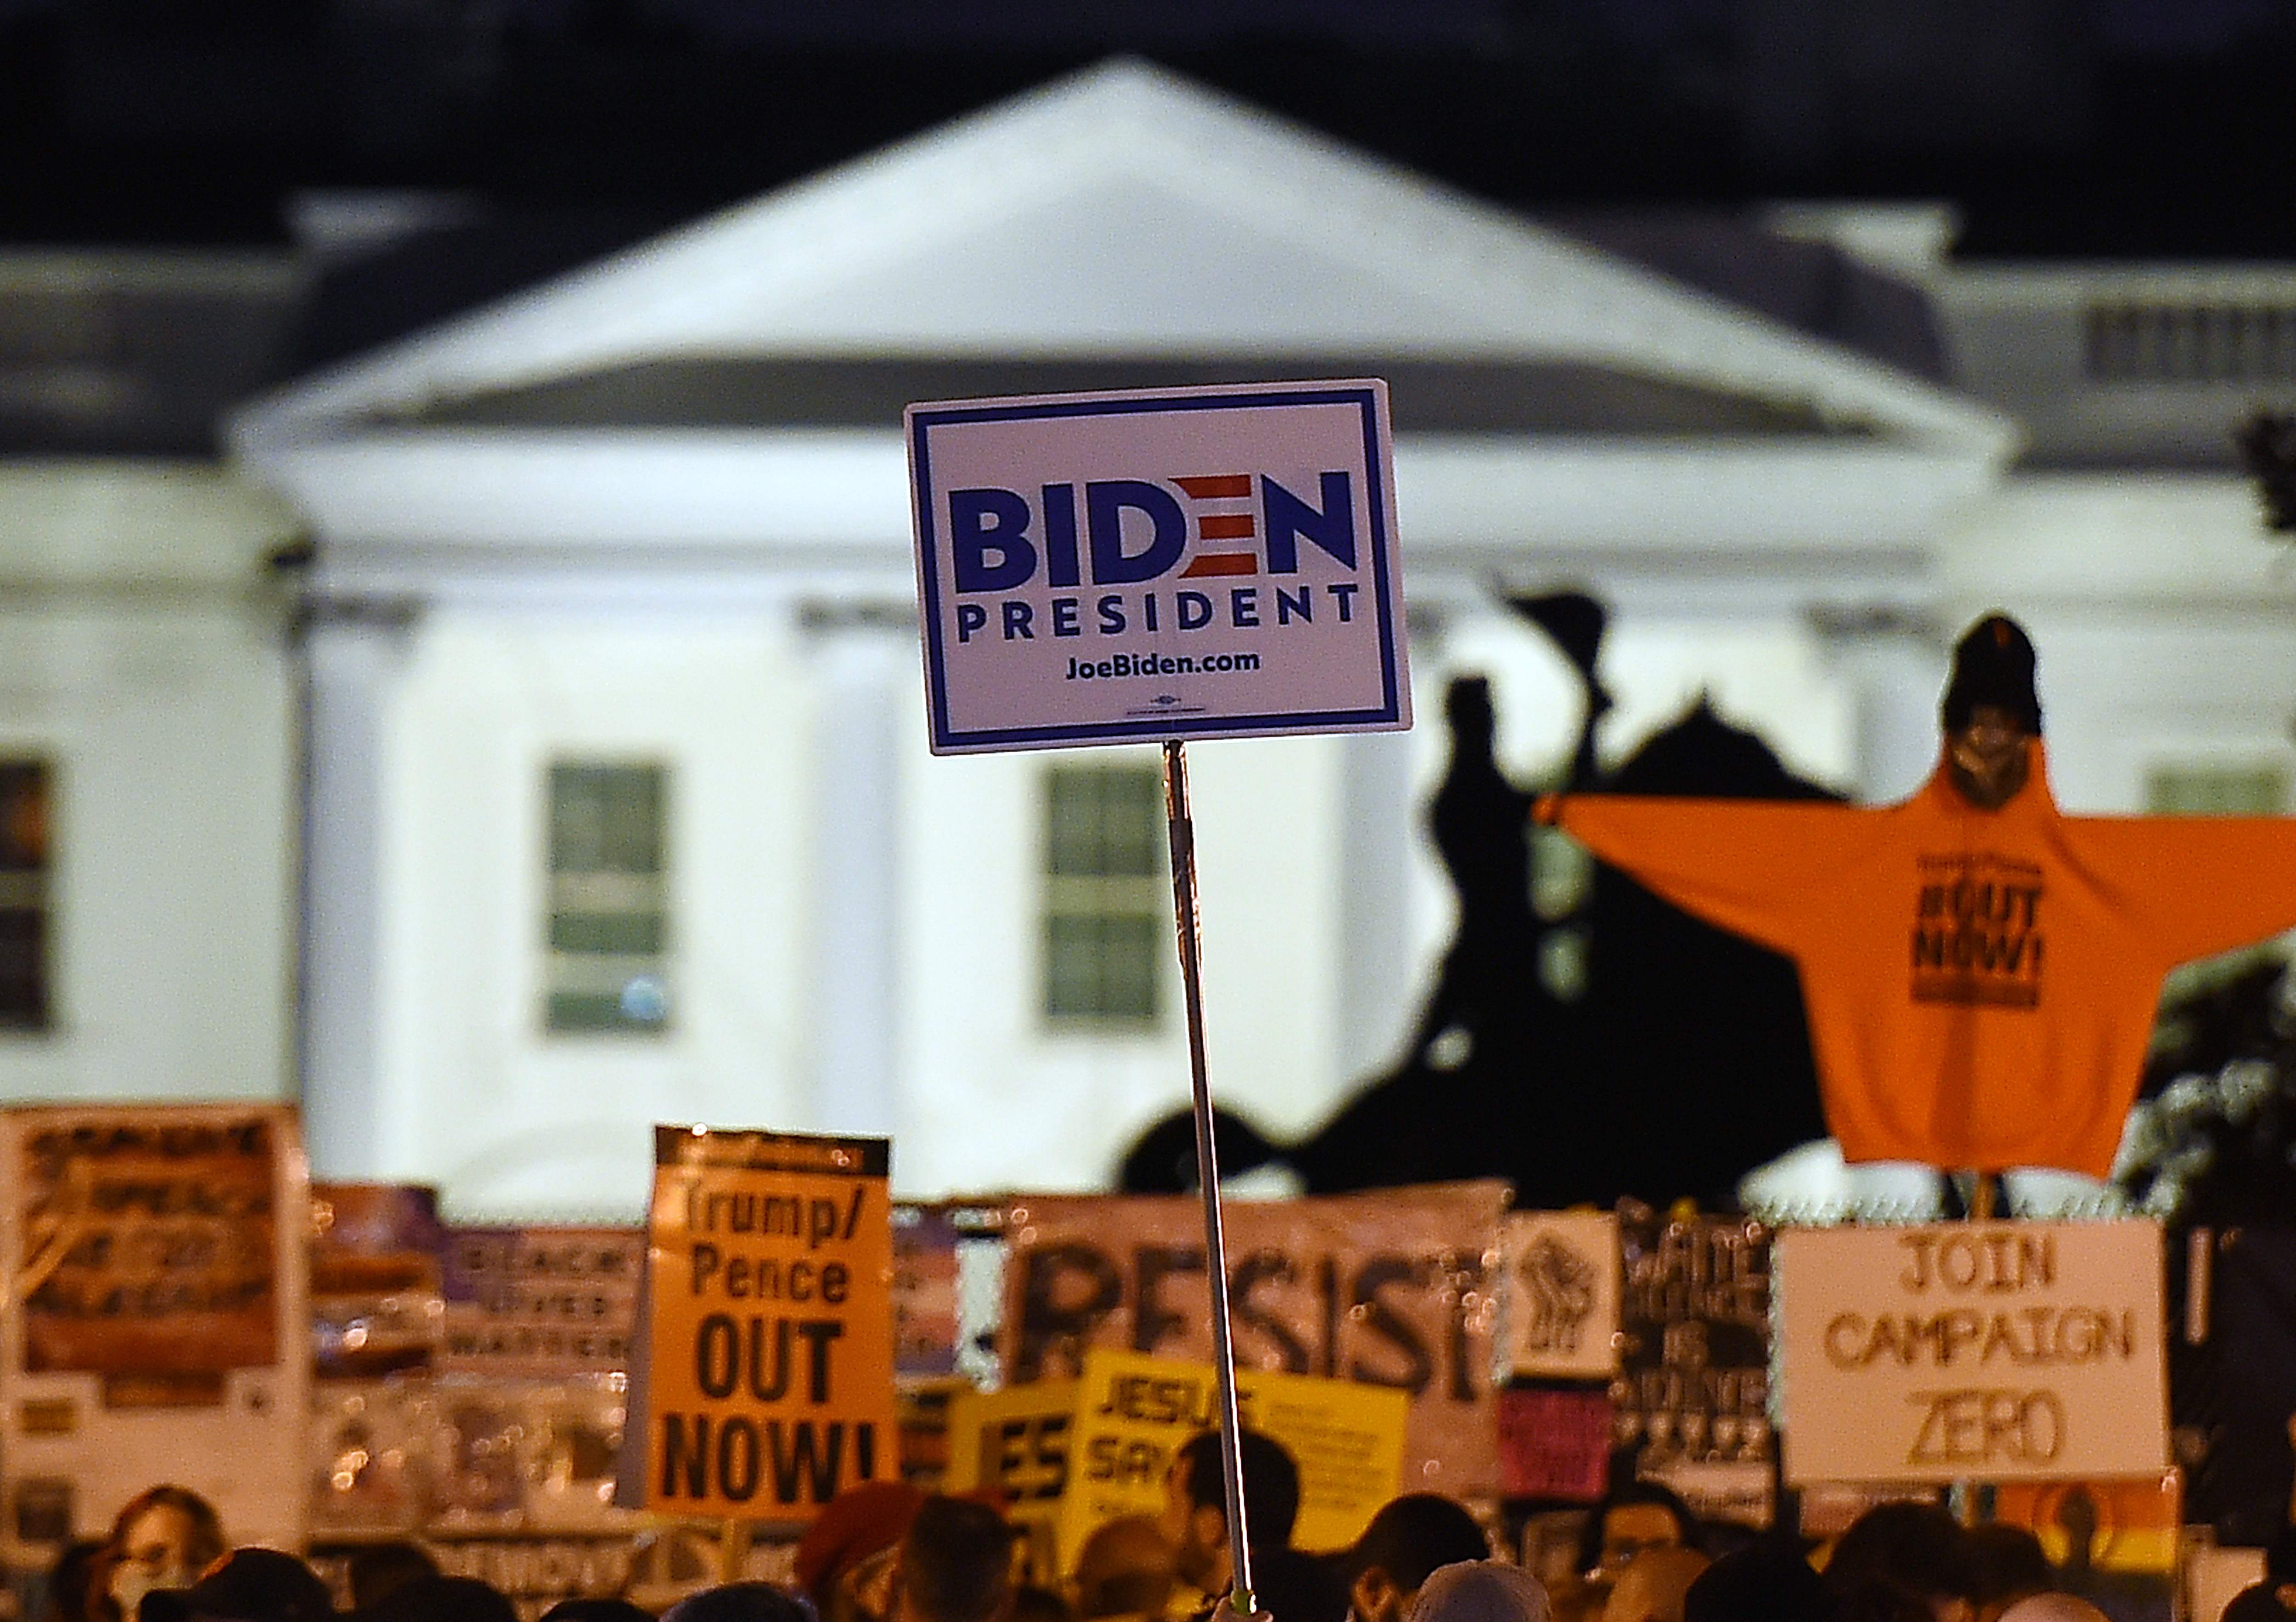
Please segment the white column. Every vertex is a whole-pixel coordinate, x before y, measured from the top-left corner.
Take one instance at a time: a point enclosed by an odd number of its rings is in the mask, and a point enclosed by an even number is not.
[[[1853,793],[1864,803],[1890,803],[1906,798],[1924,782],[1937,764],[1939,744],[1938,716],[1948,659],[1935,625],[1926,617],[1892,607],[1823,611],[1815,618],[1829,659],[1853,688],[1856,715]]]
[[[895,613],[860,609],[809,611],[816,682],[812,886],[814,987],[810,999],[814,1118],[818,1131],[888,1136],[894,1131],[898,998],[899,705],[918,703],[914,612],[904,605]]]
[[[1337,1073],[1346,1089],[1393,1062],[1417,1012],[1415,999],[1423,988],[1414,957],[1414,895],[1409,860],[1416,808],[1412,795],[1413,739],[1409,733],[1365,733],[1341,738],[1341,913]]]
[[[308,666],[307,774],[302,895],[300,1091],[304,1126],[314,1176],[351,1181],[385,1176],[379,1020],[385,744],[389,711],[406,659],[415,611],[403,604],[344,609],[321,603],[305,635]]]

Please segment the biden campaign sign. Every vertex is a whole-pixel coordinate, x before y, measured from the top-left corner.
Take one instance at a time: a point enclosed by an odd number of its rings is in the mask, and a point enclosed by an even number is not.
[[[1385,383],[1360,379],[913,404],[906,412],[931,750],[943,753],[1190,738],[1407,729],[1410,713]]]

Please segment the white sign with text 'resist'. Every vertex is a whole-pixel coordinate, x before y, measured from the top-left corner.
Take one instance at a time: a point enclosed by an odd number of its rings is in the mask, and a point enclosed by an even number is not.
[[[1002,398],[912,405],[906,412],[931,750],[943,754],[1136,741],[1407,729],[1410,714],[1386,385],[1374,379]]]
[[[1784,1358],[1784,1462],[1789,1483],[2110,1479],[2155,1474],[2166,1466],[2167,1405],[2161,1229],[2151,1222],[2120,1221],[1786,1230],[1776,1237],[1775,1274]]]

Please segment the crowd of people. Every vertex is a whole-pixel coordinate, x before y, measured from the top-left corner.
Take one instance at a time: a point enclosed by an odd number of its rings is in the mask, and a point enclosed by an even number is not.
[[[1381,1507],[1351,1548],[1328,1555],[1292,1546],[1301,1497],[1298,1468],[1282,1445],[1248,1429],[1241,1437],[1250,1617],[1240,1610],[1218,1437],[1204,1431],[1178,1451],[1166,1480],[1163,1514],[1124,1516],[1096,1528],[1063,1575],[1038,1569],[1043,1558],[988,1493],[947,1497],[893,1481],[860,1486],[830,1503],[795,1548],[790,1583],[734,1582],[686,1596],[662,1613],[659,1622],[2110,1622],[2104,1611],[2063,1587],[2032,1533],[2005,1524],[1964,1528],[1935,1504],[1898,1502],[1874,1507],[1831,1544],[1702,1520],[1664,1487],[1627,1479],[1587,1515],[1576,1548],[1535,1571],[1496,1554],[1487,1528],[1464,1506],[1435,1494],[1406,1494]],[[183,1487],[156,1487],[121,1510],[108,1537],[64,1550],[29,1613],[46,1622],[516,1622],[512,1602],[482,1580],[443,1574],[417,1545],[393,1543],[362,1549],[342,1571],[340,1594],[299,1557],[268,1547],[231,1547],[214,1510]],[[2296,1538],[2290,1539],[2264,1582],[2235,1602],[2241,1622],[2296,1618]],[[542,1622],[656,1622],[652,1613],[623,1598],[563,1599],[545,1612]]]

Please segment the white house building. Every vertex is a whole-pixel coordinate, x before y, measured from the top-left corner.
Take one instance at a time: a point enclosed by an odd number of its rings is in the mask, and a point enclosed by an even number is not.
[[[1151,751],[933,758],[924,751],[899,406],[906,400],[1129,384],[1374,373],[1390,379],[1419,714],[1433,718],[1454,671],[1497,678],[1509,764],[1527,776],[1562,750],[1579,722],[1557,659],[1504,609],[1494,588],[1586,585],[1614,606],[1609,744],[1622,749],[1703,691],[1805,772],[1878,797],[1904,791],[1930,766],[1943,645],[1965,613],[2000,601],[2036,627],[2058,785],[2070,805],[2137,806],[2166,776],[2279,768],[2296,644],[2287,584],[2229,471],[2030,471],[2013,408],[2048,409],[2053,315],[1855,216],[1804,211],[1775,233],[1840,244],[1835,267],[1925,292],[1961,388],[1444,188],[1143,65],[1117,62],[1001,105],[293,384],[234,419],[237,467],[290,502],[317,539],[305,589],[310,700],[302,1094],[318,1173],[437,1182],[457,1211],[635,1213],[656,1119],[891,1133],[902,1192],[1098,1186],[1131,1136],[1185,1099]],[[1305,1129],[1393,1053],[1448,930],[1448,895],[1416,827],[1446,741],[1425,720],[1414,735],[1208,744],[1194,752],[1214,1089],[1278,1130]]]
[[[45,458],[0,462],[0,1100],[279,1098],[291,1074],[295,934],[296,697],[285,597],[266,567],[266,555],[294,537],[296,518],[285,506],[211,464],[188,459]]]

